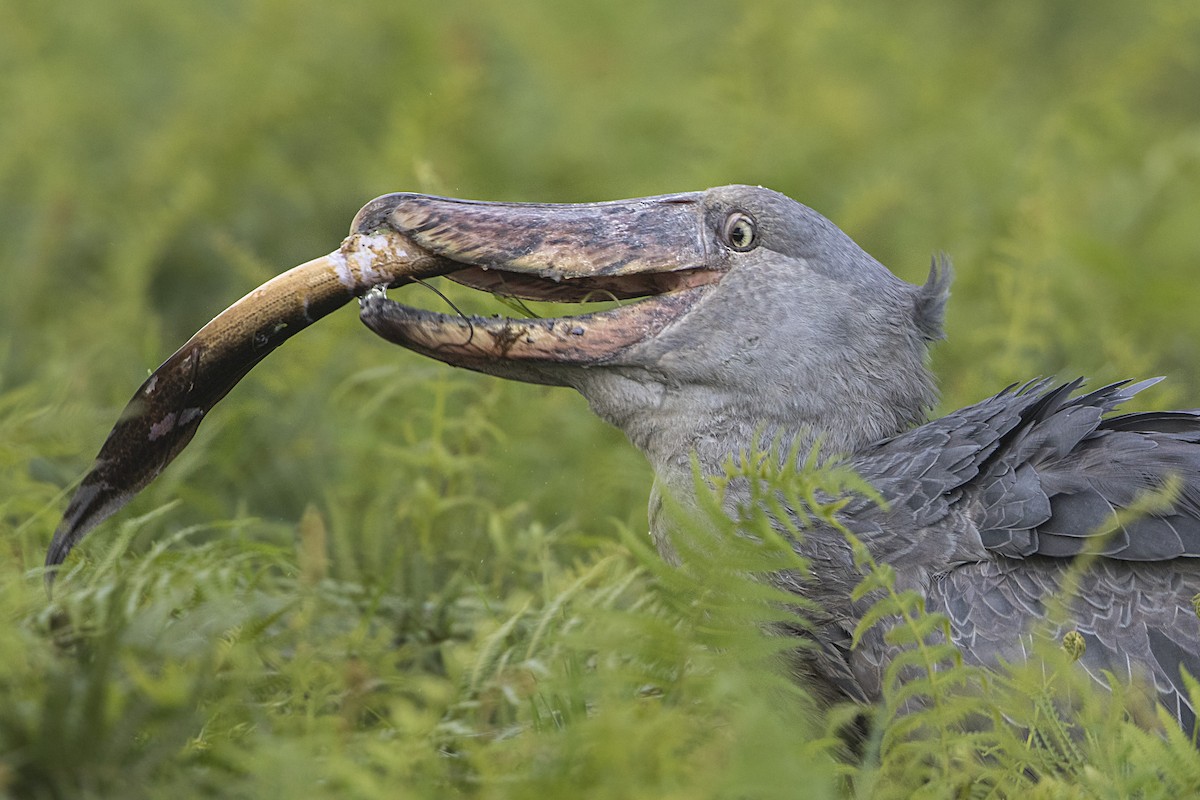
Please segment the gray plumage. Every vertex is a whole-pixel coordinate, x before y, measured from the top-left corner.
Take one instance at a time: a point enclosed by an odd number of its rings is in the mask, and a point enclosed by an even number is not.
[[[1195,713],[1178,670],[1200,675],[1200,623],[1191,600],[1200,590],[1200,563],[1186,559],[1200,555],[1200,416],[1187,411],[1102,416],[1154,380],[1132,386],[1117,384],[1071,399],[1079,381],[1051,389],[1044,382],[1005,392],[856,453],[850,464],[888,499],[887,510],[864,499],[847,506],[842,519],[879,559],[893,565],[904,588],[916,588],[927,598],[927,610],[949,616],[952,639],[968,662],[985,665],[1023,662],[1030,652],[1029,629],[1042,618],[1074,555],[1093,551],[1103,556],[1083,571],[1066,621],[1045,631],[1055,637],[1076,629],[1087,643],[1079,663],[1098,682],[1107,687],[1106,671],[1124,681],[1150,678],[1163,703],[1188,731],[1195,725]],[[816,530],[797,548],[820,561],[813,586],[791,586],[821,601],[829,615],[817,633],[826,663],[814,665],[814,673],[843,675],[835,691],[862,700],[878,699],[888,658],[894,652],[877,634],[855,652],[845,647],[863,609],[849,603],[845,584],[854,581],[853,563],[831,530]],[[1121,520],[1113,513],[1134,504],[1143,493],[1162,488],[1172,478],[1179,481],[1177,494],[1167,507]],[[828,592],[822,590],[834,574],[845,579]],[[830,550],[840,553],[831,565]]]

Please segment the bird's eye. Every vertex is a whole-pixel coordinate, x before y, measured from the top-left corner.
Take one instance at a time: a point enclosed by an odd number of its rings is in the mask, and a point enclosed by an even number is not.
[[[748,215],[742,212],[733,212],[726,219],[723,231],[725,241],[731,249],[740,252],[746,252],[757,246],[757,230],[754,220]]]

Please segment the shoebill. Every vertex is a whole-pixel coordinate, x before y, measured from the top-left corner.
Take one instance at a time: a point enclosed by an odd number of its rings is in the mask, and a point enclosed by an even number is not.
[[[140,491],[186,444],[204,416],[254,364],[289,336],[357,296],[365,326],[386,339],[448,364],[510,379],[575,388],[599,416],[623,430],[654,466],[657,479],[650,510],[651,532],[664,557],[674,558],[660,499],[666,491],[685,499],[693,487],[692,458],[709,474],[757,440],[842,456],[887,502],[853,500],[838,513],[875,559],[893,567],[900,588],[920,591],[929,610],[947,615],[952,639],[968,662],[991,666],[1025,659],[1030,627],[1041,621],[1074,556],[1094,552],[1057,634],[1082,636],[1081,667],[1107,687],[1106,675],[1151,682],[1163,705],[1191,732],[1196,718],[1180,670],[1200,677],[1200,622],[1192,603],[1200,584],[1200,412],[1112,413],[1151,381],[1078,392],[1079,384],[1026,383],[929,422],[936,387],[927,366],[927,346],[939,337],[951,274],[936,262],[923,286],[901,281],[820,214],[774,191],[745,185],[703,191],[614,202],[572,205],[487,203],[411,194],[387,194],[361,209],[342,248],[276,278],[224,312],[179,350],[138,390],[67,509],[47,556],[48,580],[76,542]],[[880,698],[886,666],[898,651],[876,630],[852,648],[852,634],[868,603],[850,599],[861,575],[844,534],[817,523],[793,545],[813,565],[811,577],[778,576],[786,588],[817,601],[824,613],[809,632],[817,647],[802,649],[803,671],[820,696],[870,702]],[[513,298],[580,302],[598,297],[632,300],[614,309],[558,319],[471,318],[419,310],[392,301],[382,290],[434,274]],[[1151,513],[1121,514],[1155,491],[1169,495]]]

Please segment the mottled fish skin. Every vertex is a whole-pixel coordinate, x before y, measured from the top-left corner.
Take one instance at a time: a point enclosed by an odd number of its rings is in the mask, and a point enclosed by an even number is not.
[[[256,364],[293,335],[376,286],[398,285],[413,277],[429,277],[461,267],[422,249],[400,234],[383,230],[350,235],[338,250],[291,269],[260,286],[214,318],[159,367],[134,394],[102,446],[94,464],[77,489],[52,540],[45,562],[47,585],[52,584],[57,568],[81,539],[149,484],[189,443],[205,416]]]

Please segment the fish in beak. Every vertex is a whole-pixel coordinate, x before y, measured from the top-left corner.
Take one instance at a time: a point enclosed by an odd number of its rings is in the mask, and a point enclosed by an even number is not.
[[[415,276],[433,276],[456,266],[430,254],[396,234],[382,231],[370,236],[351,234],[338,250],[284,272],[246,295],[208,323],[153,372],[129,401],[102,446],[93,465],[76,490],[53,537],[45,562],[47,586],[53,583],[56,568],[85,535],[118,510],[147,485],[188,445],[205,416],[252,368],[288,338],[377,285],[398,285]]]

